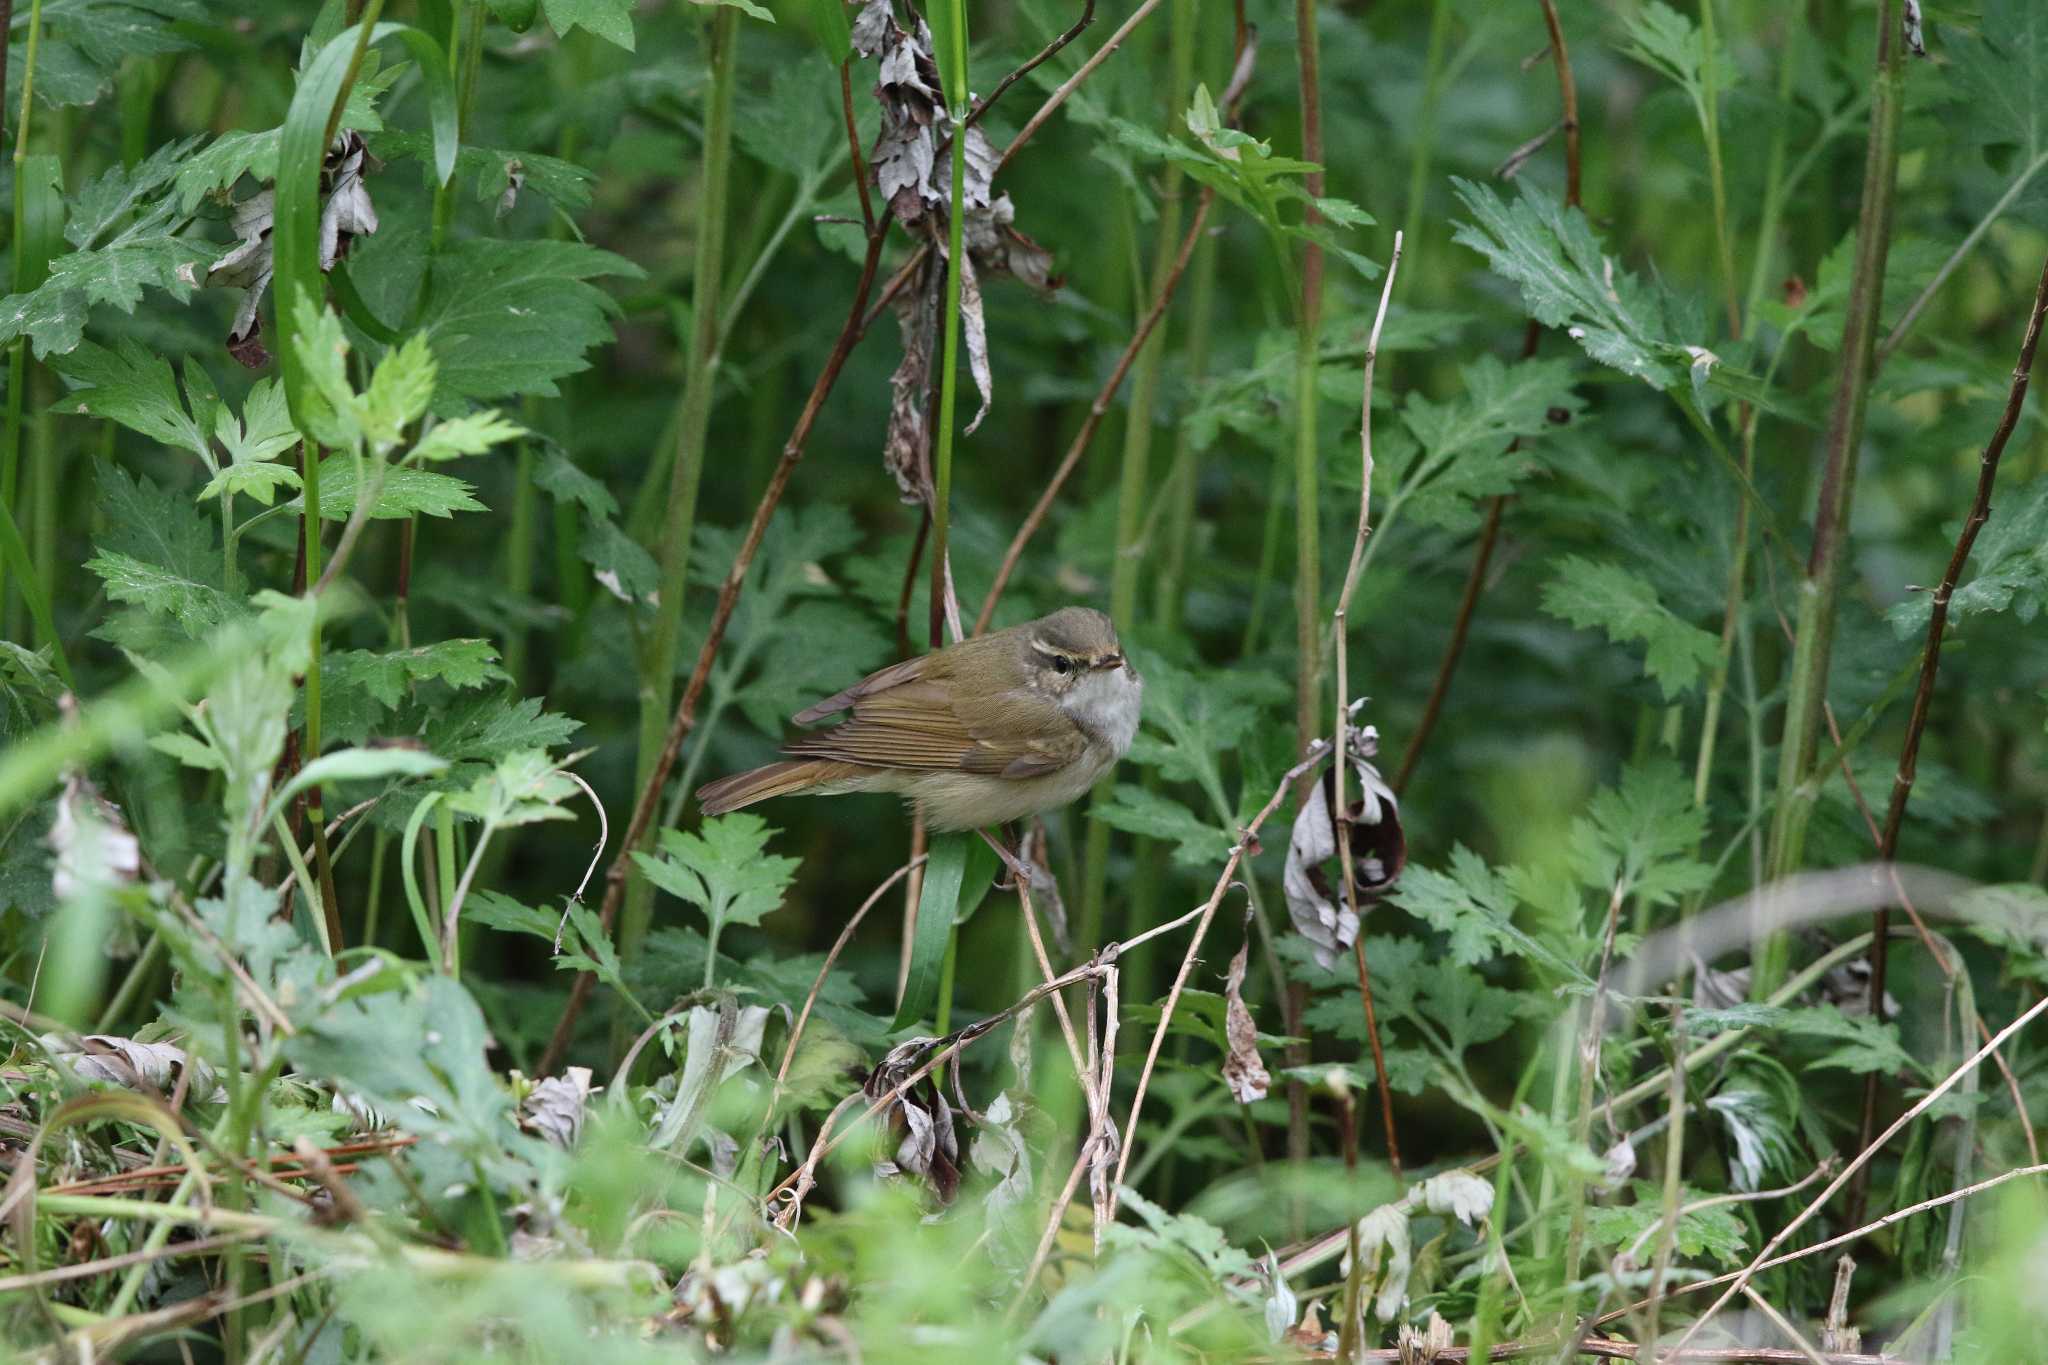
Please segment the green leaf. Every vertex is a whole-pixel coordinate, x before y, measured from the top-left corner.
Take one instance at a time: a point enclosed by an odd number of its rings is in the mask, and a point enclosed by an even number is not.
[[[438,423],[413,446],[409,457],[426,463],[485,453],[501,443],[526,435],[525,429],[501,416],[496,410],[487,410],[444,420]]]
[[[488,697],[464,700],[427,711],[421,738],[429,750],[453,760],[473,760],[493,763],[514,750],[525,748],[547,749],[562,746],[582,725],[569,717],[543,711],[541,699]]]
[[[67,378],[81,386],[59,403],[66,410],[107,418],[164,444],[210,460],[206,429],[186,411],[176,378],[167,361],[130,338],[120,338],[113,351],[85,342],[53,364]]]
[[[397,444],[406,428],[425,414],[435,390],[436,364],[425,334],[416,334],[379,360],[357,407],[357,421],[365,438],[377,447],[387,449]]]
[[[441,393],[484,401],[516,395],[556,396],[555,380],[588,368],[587,351],[612,339],[611,319],[617,308],[608,295],[586,281],[608,275],[639,279],[642,270],[622,257],[580,243],[548,240],[516,241],[482,238],[461,241],[434,259],[430,289],[421,320],[440,365]]]
[[[484,1053],[488,1042],[483,1015],[465,989],[448,977],[431,974],[411,988],[362,1000],[347,1000],[304,1021],[282,1047],[296,1069],[308,1077],[332,1081],[376,1107],[386,1121],[416,1135],[447,1145],[469,1160],[500,1164],[507,1149],[517,1151],[524,1141],[511,1124],[512,1099],[487,1064]]]
[[[1670,904],[1680,896],[1706,888],[1713,870],[1695,857],[1707,830],[1706,812],[1694,801],[1691,786],[1673,760],[1657,755],[1625,769],[1620,784],[1595,795],[1584,818],[1574,822],[1570,844],[1573,866],[1585,884],[1606,892],[1619,885],[1621,896],[1641,897],[1653,905]]]
[[[324,754],[306,765],[273,798],[273,805],[281,808],[292,796],[317,784],[376,780],[382,778],[421,777],[443,772],[448,766],[448,762],[422,750],[394,747],[344,749]]]
[[[615,522],[607,518],[587,522],[577,544],[578,553],[591,567],[598,582],[621,601],[651,607],[657,604],[660,575],[659,566],[648,551],[624,532]]]
[[[446,518],[458,511],[483,511],[485,506],[472,496],[473,485],[451,476],[407,467],[385,467],[370,514],[373,519],[401,519],[417,514]],[[320,464],[320,510],[323,520],[346,521],[355,511],[357,495],[357,461],[343,452],[327,456]],[[303,496],[286,505],[294,509],[303,508]]]
[[[1617,645],[1638,642],[1646,647],[1644,668],[1667,700],[1690,690],[1718,655],[1716,636],[1677,617],[1658,601],[1655,589],[1643,578],[1618,565],[1569,556],[1542,591],[1543,610],[1580,628],[1600,627]]]
[[[1214,868],[1227,858],[1235,836],[1202,820],[1180,802],[1130,783],[1117,784],[1108,803],[1097,802],[1090,811],[1091,818],[1131,833],[1163,840],[1173,845],[1172,859],[1179,865],[1192,868]]]
[[[385,654],[361,650],[329,652],[323,656],[323,687],[361,690],[386,709],[397,708],[412,684],[435,679],[457,688],[473,688],[510,679],[497,662],[497,649],[488,641],[480,639],[452,639]]]
[[[1975,616],[2010,610],[2021,623],[2032,623],[2048,599],[2048,477],[2037,477],[2007,497],[2000,497],[1971,552],[1974,570],[1968,582],[1957,589],[1950,599],[1948,619],[1953,624]],[[1924,637],[1932,611],[1931,592],[1915,592],[1889,610],[1886,617],[1900,638]]]
[[[1451,962],[1437,960],[1421,964],[1415,987],[1415,1010],[1441,1027],[1453,1052],[1461,1053],[1503,1035],[1516,1019],[1522,1000],[1513,992],[1486,984],[1476,972]]]
[[[559,502],[568,501],[580,504],[589,518],[599,519],[615,516],[618,510],[617,501],[603,483],[583,471],[559,448],[550,448],[535,470],[535,485]]]
[[[1747,1226],[1725,1205],[1683,1213],[1675,1225],[1675,1244],[1680,1255],[1690,1258],[1706,1255],[1728,1266],[1740,1262],[1748,1246]],[[1591,1206],[1587,1210],[1587,1230],[1594,1243],[1602,1247],[1624,1248],[1633,1244],[1663,1219],[1662,1188],[1645,1181],[1631,1181],[1635,1204]],[[1698,1202],[1704,1197],[1701,1191],[1684,1186],[1680,1199],[1681,1206]]]
[[[653,885],[698,907],[705,914],[714,934],[728,924],[754,925],[779,906],[799,864],[797,859],[767,853],[768,841],[776,831],[751,811],[706,820],[698,833],[669,829],[660,836],[661,857],[634,853],[642,873]]]
[[[1778,1025],[1785,1033],[1837,1042],[1841,1044],[1804,1065],[1815,1068],[1840,1068],[1856,1074],[1922,1074],[1921,1066],[1900,1044],[1897,1023],[1879,1024],[1867,1015],[1850,1016],[1831,1005],[1787,1010]]]
[[[100,473],[98,502],[108,527],[95,541],[96,555],[86,566],[107,582],[109,595],[119,601],[133,602],[154,614],[170,615],[194,637],[236,613],[237,607],[221,588],[222,555],[214,528],[188,499],[165,492],[145,477],[131,477],[117,465],[105,464]]]
[[[1658,0],[1624,19],[1629,43],[1626,54],[1668,77],[1687,95],[1704,127],[1706,113],[1705,92],[1709,75],[1716,90],[1725,93],[1735,82],[1739,73],[1723,48],[1707,51],[1703,33],[1691,21]]]
[[[1458,196],[1477,221],[1459,224],[1452,239],[1485,254],[1495,272],[1519,286],[1527,312],[1546,326],[1563,329],[1597,360],[1663,390],[1674,385],[1683,371],[1670,362],[1690,366],[1682,346],[1668,339],[1663,299],[1606,256],[1582,213],[1524,179],[1517,202],[1506,204],[1491,187],[1454,178]]]
[[[455,177],[471,179],[477,201],[503,203],[509,190],[519,195],[529,191],[541,195],[564,213],[576,214],[590,206],[596,172],[570,161],[538,152],[504,150],[465,145],[457,151]],[[409,131],[389,130],[369,136],[369,149],[381,160],[417,159],[431,165],[435,145],[428,135]]]
[[[1562,360],[1528,360],[1509,366],[1488,355],[1463,368],[1464,394],[1437,404],[1419,393],[1409,398],[1401,417],[1413,446],[1396,445],[1385,464],[1388,479],[1410,515],[1427,524],[1455,531],[1469,531],[1479,524],[1478,501],[1506,492],[1535,465],[1530,455],[1509,446],[1545,435],[1578,415],[1584,405],[1572,389],[1572,365]],[[1342,467],[1349,486],[1356,487],[1356,461],[1347,459]]]
[[[935,1015],[944,956],[957,922],[957,914],[967,870],[969,842],[976,837],[969,833],[933,835],[922,881],[917,916],[902,998],[891,1028],[902,1030]]]
[[[565,35],[573,28],[580,27],[629,51],[633,50],[635,44],[631,18],[635,0],[541,0],[542,11],[558,36]]]
[[[562,806],[581,792],[579,785],[563,773],[561,765],[540,748],[510,750],[497,759],[492,770],[476,778],[466,791],[446,797],[446,804],[451,810],[476,817],[489,827],[513,827],[553,820],[573,819],[575,814]]]
[[[1947,124],[1973,144],[2015,147],[2019,160],[2028,164],[2048,150],[2048,12],[2031,0],[1986,0],[1977,41],[1949,45],[1944,54],[1953,63],[1950,89],[1964,114]]]

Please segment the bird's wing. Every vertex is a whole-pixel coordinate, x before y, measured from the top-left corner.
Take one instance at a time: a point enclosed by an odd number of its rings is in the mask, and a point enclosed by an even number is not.
[[[793,716],[794,723],[807,726],[846,709],[865,697],[916,680],[924,674],[932,656],[927,655],[907,660],[885,667],[833,696],[800,711]]]
[[[853,716],[835,728],[793,741],[785,750],[794,756],[827,759],[879,767],[958,771],[1019,779],[1052,773],[1075,761],[1087,746],[1087,736],[1055,706],[1035,698],[997,699],[985,721],[969,723],[951,705],[949,690],[939,682],[913,678],[871,691],[852,702]]]

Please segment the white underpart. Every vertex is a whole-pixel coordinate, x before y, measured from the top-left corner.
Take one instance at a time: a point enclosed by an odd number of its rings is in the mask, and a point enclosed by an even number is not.
[[[1091,736],[1112,748],[1115,761],[1128,753],[1139,723],[1143,685],[1134,671],[1126,665],[1115,668],[1091,671],[1079,679],[1069,694],[1059,702],[1062,709]]]

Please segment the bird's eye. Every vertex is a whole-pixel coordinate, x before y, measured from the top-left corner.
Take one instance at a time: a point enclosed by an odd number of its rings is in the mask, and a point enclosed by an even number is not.
[[[1063,676],[1070,674],[1074,668],[1074,664],[1072,660],[1063,656],[1056,656],[1051,660],[1051,665],[1055,672]]]

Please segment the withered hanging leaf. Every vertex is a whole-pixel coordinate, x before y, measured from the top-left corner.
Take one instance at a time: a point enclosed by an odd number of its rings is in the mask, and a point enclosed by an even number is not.
[[[1337,839],[1331,816],[1335,768],[1325,770],[1310,792],[1295,820],[1282,880],[1291,917],[1298,931],[1314,946],[1319,963],[1327,969],[1355,941],[1359,928],[1356,909],[1342,905],[1342,876],[1329,877],[1324,865],[1337,855]],[[1360,797],[1348,805],[1346,826],[1355,887],[1361,902],[1380,897],[1391,889],[1405,863],[1405,844],[1395,796],[1371,760],[1377,755],[1377,728],[1366,726],[1350,730],[1347,740],[1348,756]]]
[[[884,442],[884,465],[899,486],[901,500],[906,504],[928,506],[933,496],[927,411],[930,391],[933,336],[936,328],[937,294],[924,280],[900,294],[894,305],[904,353],[891,377],[891,409]],[[938,273],[930,260],[921,272],[928,277]]]
[[[1025,1205],[1032,1190],[1032,1170],[1029,1151],[1019,1126],[1019,1117],[1007,1091],[997,1096],[980,1120],[968,1154],[975,1169],[996,1179],[984,1199],[985,1211],[992,1226],[1000,1222],[1007,1210]],[[1002,1252],[1000,1237],[991,1248]],[[1011,1269],[1024,1269],[1021,1259]]]
[[[941,1204],[951,1203],[960,1182],[959,1152],[951,1105],[929,1076],[904,1091],[889,1108],[887,1118],[891,1133],[901,1135],[893,1160],[877,1161],[875,1171],[882,1178],[910,1174],[926,1178]],[[890,1050],[863,1083],[863,1093],[872,1103],[893,1092],[918,1068],[928,1051],[940,1041],[932,1037],[914,1037]]]
[[[230,222],[239,242],[210,265],[204,282],[210,287],[241,287],[247,292],[228,335],[227,348],[234,358],[251,369],[268,364],[269,354],[260,341],[260,304],[271,282],[273,266],[274,187],[266,187],[235,206]],[[363,176],[382,164],[369,155],[360,132],[345,130],[337,134],[323,163],[319,258],[322,271],[331,270],[336,261],[344,258],[355,236],[375,234],[379,222]]]
[[[537,1082],[520,1104],[519,1121],[522,1128],[563,1149],[572,1148],[579,1137],[592,1089],[592,1071],[585,1067],[571,1066],[560,1076],[547,1078]]]
[[[930,429],[926,416],[930,401],[933,351],[947,273],[938,263],[947,255],[952,195],[953,146],[930,30],[920,18],[913,33],[897,23],[889,0],[866,0],[850,28],[854,50],[878,62],[874,93],[881,111],[880,129],[870,156],[874,181],[890,214],[931,248],[925,266],[897,300],[905,354],[892,379],[892,413],[884,448],[885,466],[896,479],[906,503],[929,504]],[[972,434],[990,411],[994,384],[981,282],[991,275],[1012,275],[1044,293],[1058,287],[1049,253],[1014,228],[1015,208],[1008,196],[994,193],[993,182],[1002,154],[979,127],[968,127],[960,144],[963,261],[960,272],[960,315],[970,371],[981,402],[965,432]]]
[[[1229,965],[1226,975],[1226,1054],[1222,1065],[1223,1077],[1237,1101],[1244,1105],[1266,1097],[1270,1083],[1270,1077],[1257,1051],[1257,1029],[1242,995],[1242,987],[1248,964],[1250,912],[1246,917],[1247,936]]]

